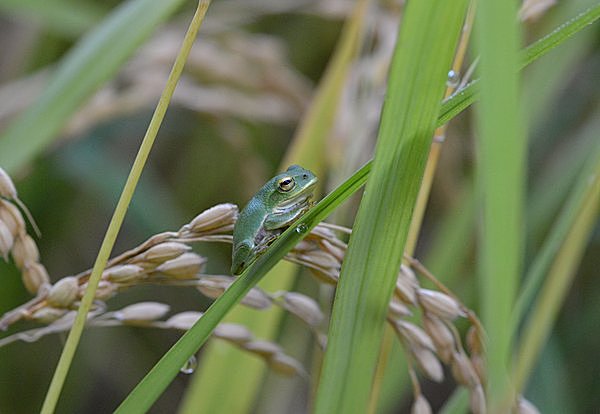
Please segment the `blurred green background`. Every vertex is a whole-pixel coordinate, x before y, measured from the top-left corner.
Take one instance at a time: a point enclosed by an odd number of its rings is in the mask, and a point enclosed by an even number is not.
[[[343,22],[354,4],[348,1],[220,1],[212,4],[131,205],[114,251],[118,254],[158,232],[177,229],[202,210],[221,202],[245,203],[258,187],[275,173],[335,47]],[[44,235],[38,242],[42,260],[53,281],[91,267],[128,172],[190,18],[194,4],[180,1],[143,42],[97,89],[28,160],[10,172],[22,199],[31,211]],[[529,175],[526,223],[523,234],[527,244],[525,264],[530,265],[569,194],[586,156],[600,137],[600,59],[597,24],[524,71],[523,100],[529,123]],[[29,106],[36,102],[63,58],[85,36],[119,8],[134,2],[0,0],[0,138]],[[598,221],[573,285],[526,393],[543,413],[593,413],[600,405],[600,359],[593,357],[600,346],[600,310],[600,234]],[[418,256],[476,310],[473,251],[478,224],[473,210],[472,173],[475,162],[469,111],[451,123],[417,249]],[[349,75],[334,130],[327,144],[325,187],[331,188],[370,157],[384,88],[383,81],[401,8],[398,1],[372,2],[359,59]],[[58,412],[104,413],[112,411],[176,339],[179,333],[122,327],[86,330],[58,407]],[[0,349],[0,413],[31,413],[39,410],[65,337],[53,334],[34,343],[15,343]],[[170,303],[173,312],[205,309],[209,302],[194,289],[153,286],[129,289],[108,302],[114,309],[146,299]],[[524,23],[526,44],[536,40],[593,1],[560,1],[545,13]],[[0,261],[0,314],[30,299],[13,264]],[[230,246],[204,243],[196,249],[209,258],[209,272],[228,272]],[[152,410],[157,413],[174,412],[190,378],[181,374]],[[275,380],[297,385],[286,406],[290,412],[305,412],[310,386],[277,376]],[[390,391],[383,411],[407,412],[408,391]],[[440,385],[426,383],[425,392],[435,407],[442,403],[454,385],[450,382]],[[355,204],[335,215],[336,223],[350,225]],[[35,326],[21,321],[0,336]],[[317,283],[307,277],[302,288],[314,292]],[[296,326],[299,338],[310,335],[303,326]],[[266,387],[261,408],[273,396]],[[0,159],[11,158],[5,147]]]

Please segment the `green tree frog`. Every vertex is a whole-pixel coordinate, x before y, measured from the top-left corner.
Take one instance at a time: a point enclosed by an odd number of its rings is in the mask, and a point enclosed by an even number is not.
[[[232,274],[238,275],[252,262],[288,227],[310,208],[317,178],[312,172],[297,165],[292,165],[284,172],[275,176],[260,189],[241,212],[233,229]]]

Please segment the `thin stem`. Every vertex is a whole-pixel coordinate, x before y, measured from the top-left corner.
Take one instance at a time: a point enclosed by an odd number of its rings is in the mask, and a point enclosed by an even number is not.
[[[63,386],[84,328],[87,315],[92,305],[97,287],[113,247],[135,189],[160,127],[190,51],[209,4],[210,0],[201,0],[186,34],[180,51],[176,59],[166,84],[136,157],[106,233],[92,271],[86,292],[83,297],[74,323],[71,329],[53,377],[42,408],[42,414],[50,414],[54,412]]]
[[[413,256],[422,223],[423,218],[429,197],[442,146],[445,140],[445,136],[448,124],[446,123],[436,129],[423,180],[415,207],[405,251],[409,256]],[[472,31],[476,8],[476,0],[473,0],[468,9],[463,29],[452,67],[452,72],[459,74],[462,67]],[[450,97],[456,90],[458,83],[454,84],[450,83],[447,87],[445,94],[445,98]]]

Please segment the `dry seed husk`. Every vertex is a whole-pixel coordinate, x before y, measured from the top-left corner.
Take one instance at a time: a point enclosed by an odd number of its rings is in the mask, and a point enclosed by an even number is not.
[[[144,260],[154,263],[162,263],[169,260],[173,259],[191,250],[191,247],[185,244],[177,242],[164,242],[152,247],[146,251],[143,255]]]
[[[338,269],[341,264],[335,257],[328,253],[321,250],[313,250],[303,254],[296,256],[301,260],[313,264],[317,267],[325,269]]]
[[[11,251],[13,247],[14,243],[14,237],[10,230],[4,222],[0,221],[0,254],[6,262],[8,259],[8,255]]]
[[[176,329],[184,330],[188,330],[202,317],[203,313],[201,312],[190,311],[186,311],[174,315],[165,322],[170,327]]]
[[[457,382],[469,388],[471,388],[479,384],[479,378],[476,373],[469,359],[466,354],[461,351],[453,353],[451,368],[453,375]]]
[[[323,240],[323,239],[327,239],[332,240],[337,238],[333,232],[329,229],[323,225],[320,224],[313,228],[307,237],[308,240],[319,242]]]
[[[9,199],[13,199],[17,197],[17,192],[13,182],[10,177],[5,170],[0,167],[0,196]]]
[[[312,268],[308,268],[315,277],[319,281],[326,284],[333,285],[337,285],[339,278],[339,272],[331,270],[330,271]]]
[[[207,280],[200,280],[197,289],[204,295],[211,299],[215,299],[222,295],[226,289],[223,283],[215,281]]]
[[[52,306],[59,308],[69,308],[77,298],[79,291],[78,279],[72,276],[63,278],[56,282],[50,289],[47,298],[48,303]]]
[[[15,238],[13,248],[11,254],[16,265],[21,269],[27,261],[38,262],[39,260],[39,251],[35,242],[27,233],[21,233]]]
[[[50,323],[55,321],[65,315],[69,311],[65,309],[61,309],[47,306],[36,310],[31,317],[32,320],[42,323]]]
[[[115,295],[119,287],[115,284],[105,280],[101,280],[99,283],[97,288],[95,292],[95,298],[102,301],[106,301]],[[79,287],[79,296],[82,297],[87,287],[87,283],[84,284]]]
[[[439,382],[443,381],[444,377],[443,368],[440,362],[433,352],[428,349],[424,348],[415,348],[411,350],[414,358],[417,364],[423,373],[429,378],[434,381]]]
[[[229,341],[241,344],[251,341],[253,337],[252,333],[243,325],[232,323],[221,323],[214,329],[213,334],[216,337],[229,340]]]
[[[25,262],[22,272],[22,277],[23,283],[26,288],[29,292],[33,294],[37,293],[42,286],[51,283],[47,272],[44,266],[39,263],[35,262]]]
[[[141,266],[130,264],[123,265],[117,265],[105,270],[103,273],[102,278],[116,283],[127,283],[139,280],[145,277],[145,269]]]
[[[394,319],[412,316],[412,312],[410,310],[406,305],[395,298],[392,298],[388,310],[388,315]]]
[[[233,282],[233,278],[225,276],[217,276],[204,277],[198,281],[197,288],[201,293],[210,298],[215,299],[222,295],[225,291]],[[263,310],[269,308],[272,303],[271,299],[261,290],[257,288],[252,288],[241,301],[242,304],[256,309]]]
[[[406,275],[404,272],[400,272],[397,279],[396,284],[395,291],[395,295],[404,302],[411,305],[416,305],[416,290],[418,287],[418,283],[410,277],[406,277]]]
[[[480,354],[472,354],[470,358],[471,362],[472,365],[478,377],[480,382],[484,382],[484,378],[488,377],[486,372],[485,365],[485,358]]]
[[[7,201],[0,199],[0,222],[4,222],[9,229],[12,235],[16,235],[20,233],[24,233],[26,228],[24,220],[22,215],[18,208],[13,204]]]
[[[342,262],[345,256],[345,250],[333,245],[332,243],[327,240],[322,240],[321,243],[325,250],[330,254],[340,263]]]
[[[411,281],[414,285],[418,285],[418,281],[414,271],[409,266],[405,264],[401,264],[400,270],[401,276]]]
[[[423,395],[419,395],[415,400],[413,403],[411,410],[411,414],[431,414],[432,410],[430,405],[427,400]]]
[[[170,306],[164,303],[148,301],[149,302],[141,302],[127,306],[115,312],[115,319],[121,320],[125,323],[132,322],[140,322],[153,321],[161,318],[169,312]]]
[[[250,352],[269,358],[273,355],[280,353],[283,353],[280,346],[272,342],[261,340],[253,341],[244,344],[243,348]]]
[[[518,16],[521,21],[532,22],[536,21],[550,8],[556,4],[558,0],[524,0],[518,12]]]
[[[276,372],[283,375],[288,376],[292,376],[297,375],[304,372],[304,368],[302,366],[299,361],[285,354],[281,353],[275,353],[269,360],[269,366]]]
[[[261,290],[257,288],[253,288],[242,298],[241,303],[252,308],[260,310],[268,309],[272,304],[272,300]]]
[[[318,245],[314,242],[306,239],[302,239],[293,249],[293,251],[297,253],[304,252],[312,251],[313,250],[318,249]]]
[[[482,385],[478,385],[470,390],[470,404],[471,410],[473,414],[485,414],[487,410],[486,407],[486,400],[484,392]]]
[[[205,233],[219,229],[224,226],[228,226],[233,224],[237,218],[238,212],[238,208],[236,205],[228,203],[223,203],[215,206],[197,215],[186,227],[187,230],[197,233]]]
[[[443,319],[452,321],[453,320],[460,316],[465,316],[465,314],[455,300],[449,296],[443,293],[427,289],[418,289],[418,295],[419,301],[425,310]]]
[[[434,351],[436,350],[435,346],[431,338],[424,330],[417,326],[409,322],[400,320],[395,322],[395,326],[399,334],[405,338],[414,347],[425,348]]]
[[[174,259],[165,262],[156,268],[156,271],[168,276],[178,279],[194,279],[202,270],[206,262],[206,259],[194,253],[188,252],[190,253],[185,253]]]
[[[324,318],[324,316],[317,302],[308,296],[295,292],[286,292],[281,296],[282,302],[282,306],[287,310],[293,313],[304,321],[309,325],[315,327],[319,325]]]
[[[453,353],[455,349],[455,342],[453,334],[447,326],[441,319],[429,314],[426,314],[423,320],[425,330],[432,339],[436,347],[438,354],[444,363],[449,363]]]

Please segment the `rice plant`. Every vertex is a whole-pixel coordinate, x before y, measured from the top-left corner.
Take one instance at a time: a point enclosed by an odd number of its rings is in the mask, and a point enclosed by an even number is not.
[[[177,1],[128,0],[112,9],[92,0],[73,6],[56,0],[42,6],[0,1],[8,27],[0,70],[0,271],[2,275],[0,336],[0,412],[358,412],[583,412],[597,406],[595,363],[584,357],[599,339],[593,333],[598,215],[600,187],[595,26],[600,6],[588,0],[572,2],[377,2],[199,1],[195,9]],[[232,231],[242,207],[268,178],[292,164],[300,164],[319,176],[318,202],[267,246],[238,278],[230,275]],[[27,388],[20,386],[26,372]]]

